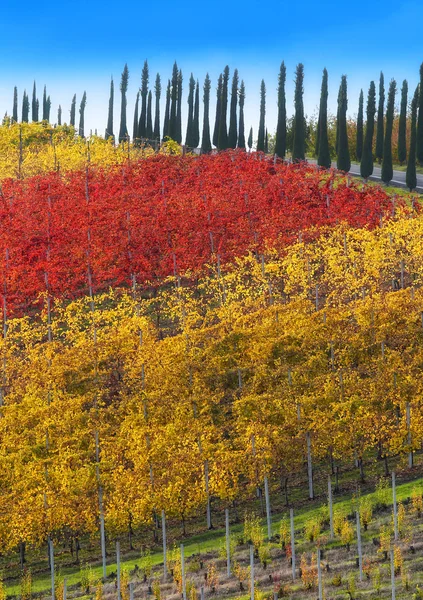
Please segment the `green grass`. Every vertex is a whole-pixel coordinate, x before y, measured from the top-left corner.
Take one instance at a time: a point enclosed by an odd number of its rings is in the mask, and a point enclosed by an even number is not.
[[[218,551],[225,538],[225,529],[216,529],[191,537],[184,542],[185,556],[188,558],[194,555]],[[304,527],[306,521],[316,517],[321,509],[322,505],[311,507],[304,507],[295,511],[295,531],[301,531]],[[423,478],[397,486],[397,500],[401,501],[411,496],[414,487],[423,485]],[[50,588],[50,576],[48,572],[41,575],[33,577],[33,593],[46,593]],[[59,575],[66,578],[68,588],[78,585],[80,581],[80,569],[74,568],[62,568]],[[133,570],[136,564],[141,567],[142,559],[140,555],[127,558],[123,557],[121,564],[121,569]],[[351,509],[351,496],[342,496],[334,500],[334,508]],[[20,583],[16,581],[6,584],[7,594],[15,596],[20,595]],[[280,522],[286,512],[272,516],[272,527],[273,533],[278,533]],[[151,563],[153,567],[163,563],[163,553],[159,551],[151,554]],[[95,579],[100,579],[102,575],[102,565],[91,564],[92,574]],[[116,572],[116,562],[112,560],[107,566],[107,575]],[[243,524],[238,524],[231,527],[231,534],[240,534],[243,528]],[[341,545],[339,541],[329,544],[333,546]],[[266,532],[266,522],[263,518],[262,523]],[[369,495],[374,498],[375,492],[363,495]]]

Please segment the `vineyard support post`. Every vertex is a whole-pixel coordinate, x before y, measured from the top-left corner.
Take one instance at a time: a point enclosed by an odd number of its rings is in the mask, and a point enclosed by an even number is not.
[[[166,526],[166,519],[165,512],[163,509],[161,514],[162,524],[162,534],[163,550],[164,572],[164,581],[166,581],[167,577],[167,547]]]
[[[334,539],[334,535],[333,514],[333,505],[332,490],[331,477],[329,474],[328,479],[328,498],[329,506],[330,528],[330,539]]]
[[[134,584],[135,583],[131,582],[129,584],[129,590],[130,600],[134,600]]]
[[[396,599],[395,578],[394,556],[394,551],[391,547],[390,554],[390,562],[391,578],[392,600]]]
[[[117,569],[117,600],[121,600],[121,575],[120,554],[120,543],[116,541],[116,549]]]
[[[204,463],[204,468],[205,484],[207,503],[207,527],[209,530],[212,529],[211,512],[211,505],[209,491],[209,469],[208,460],[206,459]]]
[[[394,537],[395,543],[398,539],[398,513],[397,509],[396,490],[395,472],[393,470],[392,475],[392,484],[393,504],[394,526]]]
[[[411,431],[410,427],[411,423],[411,415],[410,402],[406,402],[406,413],[407,435],[407,440],[409,447],[408,460],[408,464],[409,468],[413,468],[413,452],[411,446]]]
[[[294,517],[294,512],[292,508],[290,510],[290,514],[291,536],[291,546],[292,568],[292,575],[293,581],[295,581],[296,575],[295,554],[295,538]]]
[[[317,559],[318,579],[318,598],[319,600],[323,600],[322,578],[321,561],[321,550],[322,549],[318,548],[317,553]]]
[[[180,545],[181,563],[182,587],[183,599],[183,600],[187,600],[186,587],[185,563],[184,550],[184,545],[182,544]]]
[[[226,544],[227,566],[227,577],[229,578],[231,574],[231,568],[230,547],[230,539],[229,518],[229,510],[227,507],[225,510],[225,517],[226,539]]]
[[[311,439],[310,432],[306,432],[307,450],[307,463],[308,471],[309,493],[309,498],[310,500],[314,499],[313,478],[312,458],[311,455]]]
[[[64,578],[63,585],[63,600],[66,600],[67,598],[67,578]]]
[[[251,600],[254,600],[254,547],[251,543],[250,548],[250,584],[251,592],[250,596]]]
[[[360,582],[364,581],[363,580],[362,554],[361,530],[360,517],[359,511],[356,511],[356,516],[357,538],[358,555],[359,563],[359,574]]]
[[[268,478],[266,475],[264,479],[265,493],[266,511],[267,521],[267,525],[268,541],[270,542],[272,535],[271,517],[270,500],[269,491]]]
[[[100,481],[99,464],[99,444],[98,433],[96,430],[95,435],[96,466],[96,474],[98,482],[99,509],[100,517],[100,537],[101,543],[102,565],[103,581],[105,581],[107,576],[106,567],[106,558],[105,525],[104,513],[103,500],[103,488]]]
[[[50,563],[51,573],[51,592],[52,600],[55,600],[55,581],[54,560],[54,549],[53,542],[50,537],[48,538],[49,548]]]

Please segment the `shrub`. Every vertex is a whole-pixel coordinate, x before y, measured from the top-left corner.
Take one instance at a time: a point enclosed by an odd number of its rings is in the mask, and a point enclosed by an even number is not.
[[[391,491],[389,485],[389,483],[387,479],[381,477],[377,483],[376,490],[374,495],[375,499],[375,509],[386,509],[392,501]]]
[[[423,497],[421,488],[413,487],[411,498],[411,510],[414,516],[418,518],[422,517],[423,511]]]
[[[316,554],[313,553],[311,556],[310,565],[307,560],[306,554],[303,554],[301,558],[301,562],[300,566],[301,570],[301,577],[303,585],[305,589],[311,589],[317,586],[318,580]]]
[[[156,578],[153,582],[152,587],[153,595],[155,599],[156,600],[161,600],[161,590],[159,581]]]
[[[269,563],[271,559],[270,550],[269,546],[266,544],[264,544],[259,547],[258,551],[259,555],[259,559],[262,564],[263,568],[265,569],[267,568],[267,564]]]
[[[248,542],[253,544],[256,550],[263,544],[264,538],[262,528],[260,522],[260,518],[254,513],[246,513],[244,519],[244,539]]]
[[[367,531],[369,523],[371,522],[373,514],[373,504],[372,500],[370,496],[366,496],[361,499],[359,508],[360,514],[360,519],[365,531]]]
[[[345,519],[342,525],[341,534],[341,542],[345,545],[346,545],[348,551],[350,550],[350,546],[354,538],[354,531],[351,522]]]
[[[244,591],[244,582],[247,581],[250,575],[250,567],[243,567],[236,561],[234,561],[233,568],[233,573],[239,583],[240,591]]]
[[[280,526],[279,532],[280,534],[280,539],[282,546],[283,549],[291,543],[290,523],[287,518],[285,514],[281,521]]]
[[[321,522],[318,517],[314,517],[306,521],[304,529],[304,536],[307,541],[311,542],[315,541],[318,537],[321,531]]]

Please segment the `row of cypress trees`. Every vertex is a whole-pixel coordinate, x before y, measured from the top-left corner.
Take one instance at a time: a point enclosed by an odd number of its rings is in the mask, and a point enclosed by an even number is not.
[[[394,79],[390,81],[385,112],[385,89],[383,72],[379,80],[379,94],[376,123],[375,157],[373,153],[373,145],[376,111],[376,89],[375,82],[371,80],[368,92],[366,112],[366,126],[364,126],[364,99],[363,90],[360,90],[356,137],[356,155],[360,163],[360,174],[365,180],[372,175],[374,166],[374,156],[381,164],[381,180],[388,184],[393,178],[392,136],[395,113],[395,99],[397,91],[397,85]],[[408,84],[405,79],[402,84],[398,136],[398,161],[402,164],[407,163],[407,171],[406,178],[408,187],[413,190],[416,186],[416,161],[423,165],[423,63],[420,69],[420,82],[415,91],[411,105],[411,136],[407,162],[407,145],[406,141],[408,90]],[[343,74],[338,95],[338,102],[336,140],[337,168],[346,172],[350,170],[351,164],[349,149],[346,114],[348,105],[347,90],[347,78]],[[315,152],[318,164],[326,169],[332,166],[328,140],[327,109],[328,87],[328,74],[326,69],[323,70],[319,114],[317,127]],[[300,149],[294,146],[292,159],[302,159]],[[297,93],[301,91],[296,87],[296,108],[297,106]],[[297,127],[297,119],[294,126]]]
[[[51,108],[51,102],[50,95],[47,95],[46,85],[44,87],[42,105],[42,112],[40,116],[40,103],[37,97],[36,83],[34,80],[31,104],[28,95],[24,89],[22,101],[21,120],[23,123],[44,121],[50,122]],[[84,133],[85,109],[87,101],[86,91],[84,91],[79,108],[80,117],[78,131],[80,136],[84,138]],[[18,91],[16,85],[14,89],[12,115],[12,120],[18,123]],[[76,123],[76,93],[72,99],[70,113],[70,125],[75,127]],[[62,126],[62,108],[59,104],[57,116],[57,124]]]
[[[226,66],[218,78],[215,121],[212,136],[210,126],[210,104],[211,80],[207,73],[203,87],[203,128],[201,138],[202,152],[210,152],[213,144],[218,150],[252,147],[253,133],[251,127],[246,145],[244,115],[245,85],[236,68],[233,73],[229,100],[230,69]],[[373,156],[373,145],[376,110],[376,87],[374,81],[370,82],[366,110],[366,125],[364,121],[364,94],[360,92],[355,146],[361,174],[366,180],[373,172],[374,158],[382,164],[382,180],[388,182],[392,179],[392,135],[396,89],[396,81],[390,81],[385,114],[385,84],[382,72],[379,81],[379,96],[377,110],[375,152]],[[136,144],[142,139],[157,140],[170,138],[182,144],[182,107],[183,75],[175,61],[166,89],[166,104],[162,131],[160,117],[161,81],[160,74],[156,75],[154,87],[154,120],[153,115],[153,90],[149,89],[149,65],[145,60],[141,75],[141,85],[136,98],[132,136]],[[405,79],[402,84],[398,136],[398,161],[402,164],[407,162],[410,187],[415,178],[415,163],[423,164],[423,62],[420,68],[420,79],[411,104],[411,139],[408,151],[406,141],[408,96],[408,84]],[[306,144],[306,125],[303,100],[304,88],[304,67],[301,63],[296,66],[292,148],[292,160],[305,160]],[[351,164],[348,139],[347,120],[348,97],[347,90],[347,78],[343,74],[339,88],[336,127],[336,144],[337,166],[340,170],[349,171]],[[320,102],[315,145],[315,152],[319,166],[329,168],[331,164],[328,136],[328,71],[323,69]],[[189,80],[188,103],[188,116],[185,143],[190,149],[200,146],[200,85],[192,73]],[[281,62],[278,81],[278,114],[274,153],[281,158],[285,157],[287,144],[286,77],[286,66]],[[268,151],[268,133],[265,125],[266,109],[266,85],[262,79],[260,91],[260,111],[257,144],[257,151]],[[121,113],[118,142],[129,139],[126,115],[129,72],[126,64],[121,77]],[[114,106],[114,82],[112,77],[110,85],[109,108],[105,137],[115,139],[113,118]],[[40,106],[34,81],[31,108],[32,121],[40,121]],[[50,121],[51,101],[44,86],[42,105],[42,119]],[[84,91],[79,110],[79,134],[84,137],[84,118],[87,99]],[[22,122],[29,122],[30,102],[25,90],[22,102]],[[76,112],[76,95],[73,95],[70,112],[70,125],[75,126]],[[18,94],[15,86],[13,104],[13,120],[18,121]],[[58,124],[62,123],[62,110],[59,105]],[[228,124],[228,103],[229,107],[229,129]]]

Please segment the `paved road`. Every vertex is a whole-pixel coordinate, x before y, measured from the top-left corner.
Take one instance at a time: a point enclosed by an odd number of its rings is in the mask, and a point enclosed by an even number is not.
[[[406,188],[406,172],[394,170],[393,173],[393,179],[390,184],[390,185],[395,187]],[[368,179],[375,181],[381,182],[381,167],[376,165],[374,166],[373,175]],[[417,173],[417,186],[416,191],[423,194],[423,175]],[[350,173],[355,176],[360,176],[360,165],[352,164],[351,166]],[[312,163],[316,163],[316,160],[312,159],[308,159],[308,162]],[[332,166],[336,168],[336,163],[333,161]]]

